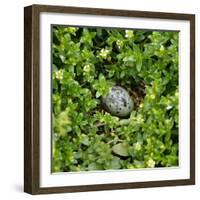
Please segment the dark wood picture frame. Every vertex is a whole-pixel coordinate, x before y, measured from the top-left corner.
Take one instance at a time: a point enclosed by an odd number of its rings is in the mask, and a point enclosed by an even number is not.
[[[190,185],[195,184],[195,16],[191,14],[163,13],[159,12],[136,11],[101,9],[91,8],[69,7],[58,6],[38,5],[33,5],[31,6],[25,7],[24,12],[24,191],[31,194],[39,194],[54,193],[71,192],[94,191],[102,190],[121,189],[135,188],[154,187],[168,186],[185,185]],[[124,183],[103,184],[97,185],[87,185],[59,187],[40,188],[40,151],[39,146],[40,142],[39,138],[40,116],[40,104],[39,102],[40,86],[39,76],[40,72],[40,67],[39,63],[40,59],[39,47],[40,41],[39,33],[40,25],[40,12],[68,13],[100,15],[116,16],[137,17],[144,18],[184,20],[188,20],[190,23],[190,178],[181,180],[140,182]]]

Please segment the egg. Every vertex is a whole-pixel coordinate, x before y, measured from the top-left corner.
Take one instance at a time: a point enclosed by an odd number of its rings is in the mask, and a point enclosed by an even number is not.
[[[127,91],[127,90],[120,86],[113,86],[110,90],[105,98],[103,98],[103,104],[108,112],[112,114],[113,115],[120,117],[128,117],[132,111],[134,107],[134,103],[131,97]]]

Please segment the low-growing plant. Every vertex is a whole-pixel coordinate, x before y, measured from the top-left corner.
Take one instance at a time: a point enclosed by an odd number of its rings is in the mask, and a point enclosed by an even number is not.
[[[52,127],[52,172],[58,172],[77,171],[144,168],[161,167],[169,167],[178,165],[178,99],[179,95],[178,86],[178,32],[170,32],[115,29],[70,27],[62,26],[53,26],[52,31]],[[106,96],[110,90],[114,85],[121,86],[127,90],[134,102],[134,108],[129,117],[123,118],[111,115],[102,105],[102,98]]]

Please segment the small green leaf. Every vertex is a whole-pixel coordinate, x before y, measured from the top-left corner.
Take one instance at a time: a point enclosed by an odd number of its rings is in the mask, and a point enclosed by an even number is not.
[[[96,98],[98,98],[103,94],[101,92],[97,91],[96,94]]]
[[[83,134],[81,139],[81,143],[85,145],[85,146],[89,146],[89,142],[90,144],[89,140],[88,136],[87,136]]]
[[[97,168],[97,164],[96,163],[92,163],[88,165],[88,170],[96,170]]]
[[[121,167],[120,162],[120,158],[114,156],[111,162],[112,169],[120,169]]]
[[[126,62],[134,62],[135,60],[134,56],[126,56],[128,57],[124,57],[123,61]]]
[[[68,111],[64,111],[60,113],[57,118],[54,118],[54,123],[60,134],[63,135],[66,133],[71,131],[71,125],[70,127],[71,121],[68,115]]]
[[[64,63],[65,59],[66,58],[62,55],[59,56],[62,62]]]
[[[136,65],[137,71],[140,72],[142,67],[142,60],[139,60]]]
[[[122,143],[119,143],[117,144],[112,147],[112,151],[116,154],[120,156],[127,157],[129,155],[128,152],[128,146]]]
[[[126,125],[130,124],[130,119],[121,119],[119,123],[121,125]]]
[[[137,58],[136,67],[138,72],[140,72],[142,67],[143,62],[142,61],[142,54],[140,52],[137,52],[136,56],[137,54]]]

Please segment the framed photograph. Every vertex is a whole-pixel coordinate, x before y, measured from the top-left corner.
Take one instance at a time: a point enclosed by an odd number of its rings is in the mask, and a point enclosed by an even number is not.
[[[169,13],[123,10],[37,5],[33,5],[24,8],[24,91],[25,95],[24,104],[24,191],[33,194],[71,192],[167,186],[190,185],[195,183],[195,16],[191,14]]]

